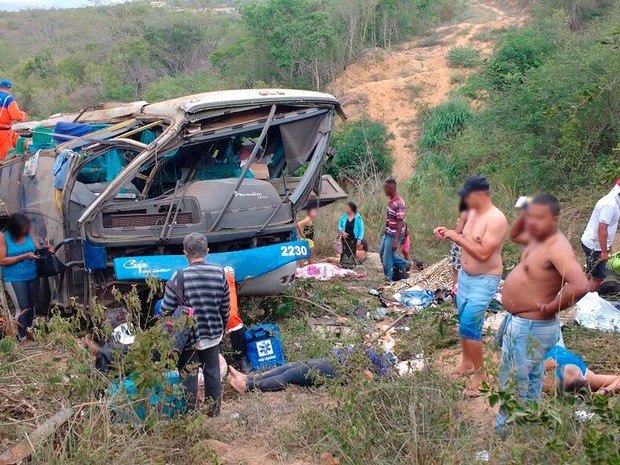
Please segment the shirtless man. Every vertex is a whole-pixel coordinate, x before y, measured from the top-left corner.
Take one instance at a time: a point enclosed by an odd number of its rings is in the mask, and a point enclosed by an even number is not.
[[[555,196],[540,194],[533,199],[511,227],[510,237],[513,242],[526,246],[519,264],[507,277],[503,288],[502,303],[509,312],[503,324],[502,357],[499,380],[501,391],[513,386],[521,400],[539,401],[542,390],[545,354],[560,340],[560,328],[557,314],[588,292],[588,281],[567,238],[558,229],[560,206]],[[500,409],[496,424],[497,429],[501,432],[507,418],[506,412]]]
[[[489,194],[489,181],[482,176],[473,176],[467,179],[459,193],[469,208],[468,220],[461,234],[442,226],[435,228],[435,234],[442,239],[450,240],[462,248],[461,263],[462,267],[458,276],[458,291],[456,299],[459,321],[459,333],[462,345],[462,358],[460,366],[455,370],[454,374],[471,374],[470,382],[465,391],[465,395],[478,395],[478,388],[485,375],[482,373],[483,363],[482,329],[487,308],[496,294],[503,268],[501,253],[508,227],[507,219],[502,212],[494,206]]]

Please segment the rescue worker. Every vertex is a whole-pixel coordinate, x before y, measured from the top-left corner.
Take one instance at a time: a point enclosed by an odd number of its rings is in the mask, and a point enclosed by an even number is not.
[[[12,85],[11,81],[5,79],[0,81],[0,161],[4,159],[9,150],[16,147],[16,143],[19,136],[11,129],[14,121],[18,121],[22,122],[27,120],[27,114],[20,110],[17,103],[12,95]]]
[[[234,352],[234,360],[240,371],[244,373],[249,373],[252,369],[247,357],[247,346],[245,338],[245,326],[239,315],[238,306],[238,302],[235,279],[235,273],[233,267],[225,265],[224,269],[228,282],[230,290],[230,317],[225,331],[230,335],[231,345]]]

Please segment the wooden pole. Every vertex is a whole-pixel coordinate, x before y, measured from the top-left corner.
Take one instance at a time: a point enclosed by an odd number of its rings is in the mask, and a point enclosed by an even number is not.
[[[5,331],[6,335],[11,336],[15,336],[16,333],[14,323],[11,315],[6,297],[5,287],[3,282],[0,278],[0,315],[2,316],[6,326]]]
[[[46,438],[53,434],[56,429],[66,422],[74,415],[74,408],[67,408],[60,411],[47,420],[33,431],[30,435],[26,435],[26,438],[11,448],[5,451],[0,457],[0,465],[15,465],[28,457],[34,452],[34,448],[41,444]]]

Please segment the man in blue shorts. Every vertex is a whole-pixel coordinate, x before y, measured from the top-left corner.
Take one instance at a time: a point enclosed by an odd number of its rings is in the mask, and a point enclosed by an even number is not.
[[[435,228],[435,235],[442,239],[449,240],[462,247],[461,266],[458,277],[458,291],[456,299],[459,321],[459,333],[462,345],[462,362],[453,373],[472,375],[464,394],[474,396],[479,394],[479,386],[484,378],[483,367],[483,357],[482,332],[486,311],[491,301],[496,295],[503,268],[501,253],[508,227],[506,217],[492,202],[489,192],[490,187],[487,179],[481,175],[468,178],[458,193],[463,199],[469,210],[468,218],[461,235],[443,226]]]

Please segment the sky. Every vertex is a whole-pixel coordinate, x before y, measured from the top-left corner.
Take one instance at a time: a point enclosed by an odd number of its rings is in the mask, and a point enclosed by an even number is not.
[[[92,6],[94,5],[87,0],[0,0],[0,10],[9,11],[13,11],[27,9],[34,9],[41,8],[45,9],[50,8],[73,8],[85,6]],[[105,2],[109,4],[114,2]]]

